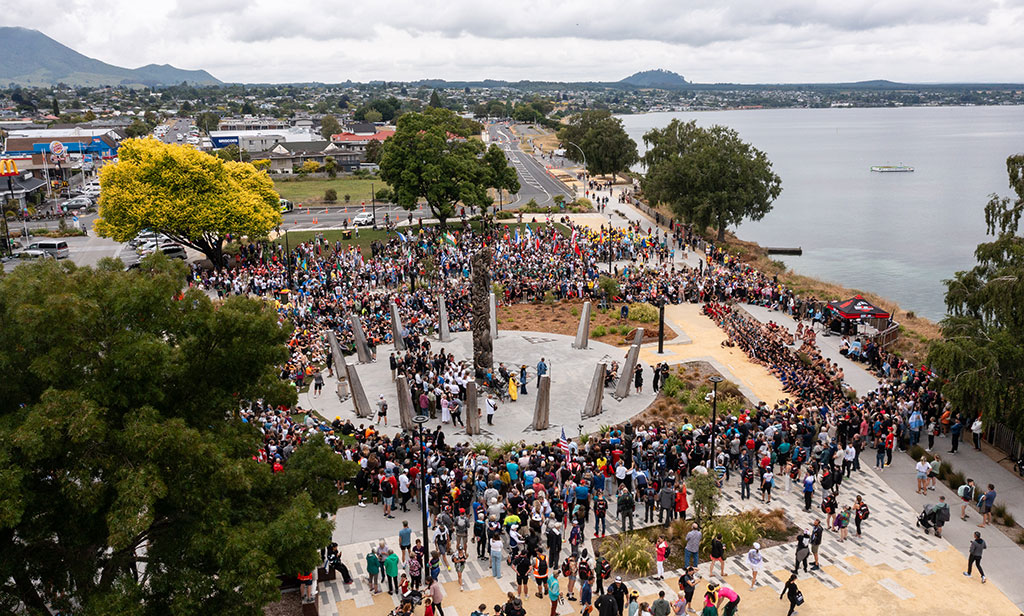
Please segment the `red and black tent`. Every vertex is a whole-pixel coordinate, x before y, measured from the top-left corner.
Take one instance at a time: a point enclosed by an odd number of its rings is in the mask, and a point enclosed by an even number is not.
[[[829,303],[830,310],[842,319],[855,320],[863,318],[870,319],[890,319],[890,313],[874,305],[859,294],[849,299],[842,301],[837,301]]]

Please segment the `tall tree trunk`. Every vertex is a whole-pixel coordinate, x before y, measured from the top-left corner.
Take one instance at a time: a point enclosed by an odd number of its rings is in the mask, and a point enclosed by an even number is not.
[[[725,234],[726,226],[723,219],[723,217],[720,213],[718,216],[718,229],[717,240],[720,242],[725,240]]]

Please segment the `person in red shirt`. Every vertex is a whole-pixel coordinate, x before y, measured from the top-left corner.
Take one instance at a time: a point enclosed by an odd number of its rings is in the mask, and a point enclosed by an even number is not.
[[[891,466],[892,460],[893,449],[895,444],[895,437],[894,430],[891,426],[885,439],[886,466]]]
[[[279,457],[274,462],[272,468],[273,473],[278,473],[283,472],[283,466]]]

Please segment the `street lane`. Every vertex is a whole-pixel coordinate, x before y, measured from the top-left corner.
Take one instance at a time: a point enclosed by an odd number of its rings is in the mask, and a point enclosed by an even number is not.
[[[521,191],[506,205],[521,205],[533,199],[541,206],[554,205],[554,196],[560,194],[568,198],[572,197],[572,192],[563,184],[552,177],[544,166],[531,155],[524,152],[518,148],[516,137],[509,127],[501,124],[493,124],[488,127],[489,137],[493,143],[497,143],[517,172],[521,186]]]

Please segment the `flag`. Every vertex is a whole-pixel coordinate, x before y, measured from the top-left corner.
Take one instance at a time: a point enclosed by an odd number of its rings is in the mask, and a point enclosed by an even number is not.
[[[558,442],[558,446],[565,456],[568,457],[570,453],[570,446],[569,442],[566,437],[565,432],[563,427],[561,432],[561,436]]]
[[[521,243],[520,230],[517,228],[515,232],[515,242],[517,246]]]
[[[450,231],[445,233],[444,239],[453,245],[457,244],[455,238]]]
[[[397,232],[397,234],[400,239],[403,243],[408,242],[408,238],[401,232]]]

